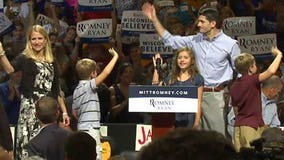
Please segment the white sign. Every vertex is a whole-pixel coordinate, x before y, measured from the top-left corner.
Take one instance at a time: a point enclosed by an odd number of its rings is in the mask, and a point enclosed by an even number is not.
[[[51,0],[51,2],[56,3],[63,3],[65,1],[63,0]]]
[[[174,6],[174,1],[172,0],[161,0],[157,2],[157,4],[160,8],[161,7]]]
[[[78,5],[87,6],[103,6],[112,5],[112,0],[78,0]]]
[[[197,87],[190,87],[168,86],[148,86],[142,85],[144,86],[130,86],[129,92],[129,112],[142,112],[165,113],[187,113],[191,112],[196,113],[198,108]]]
[[[46,16],[42,14],[38,14],[38,15],[36,19],[36,24],[38,24],[44,27],[44,28],[48,33],[55,32],[57,33],[58,32],[57,29],[56,24],[53,19]]]
[[[121,23],[121,26],[122,30],[129,31],[146,32],[154,32],[155,30],[154,26],[150,19],[149,19],[144,15],[142,11],[123,11]]]
[[[255,17],[229,17],[231,18],[226,18],[223,22],[223,28],[222,28],[224,32],[225,33],[230,36],[232,37],[239,36],[243,36],[252,35],[256,34],[256,21]]]
[[[113,9],[112,0],[78,0],[78,11],[81,12],[81,11],[85,12],[102,11],[112,11]]]
[[[145,125],[140,124],[136,125],[136,134],[135,147],[135,151],[139,151],[144,145],[146,145],[152,141],[152,126],[150,125]]]
[[[158,53],[163,54],[172,54],[173,52],[172,48],[169,46],[165,46],[163,42],[160,40],[158,35],[156,34],[140,34],[140,45],[142,49],[143,54],[154,54]]]
[[[244,36],[238,37],[237,39],[242,52],[244,52],[254,54],[266,54],[271,52],[271,47],[276,45],[277,43],[276,34],[258,34],[260,35]]]
[[[108,136],[108,126],[101,126],[100,128],[100,132],[101,136],[106,137]]]
[[[77,33],[79,37],[88,38],[101,38],[110,37],[112,33],[112,19],[93,19],[89,20],[83,21],[77,23]]]

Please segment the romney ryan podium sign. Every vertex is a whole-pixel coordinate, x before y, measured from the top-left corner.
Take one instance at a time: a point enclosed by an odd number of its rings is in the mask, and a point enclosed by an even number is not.
[[[129,89],[129,112],[145,112],[168,113],[178,113],[178,112],[182,113],[197,112],[198,100],[197,87],[193,86],[192,87],[170,86],[150,86],[145,85],[141,86],[132,85]]]

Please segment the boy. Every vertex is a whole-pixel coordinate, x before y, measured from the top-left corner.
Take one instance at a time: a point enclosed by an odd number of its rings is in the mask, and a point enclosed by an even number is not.
[[[39,156],[48,160],[64,160],[64,144],[70,132],[62,128],[58,125],[57,120],[60,114],[59,113],[59,107],[57,102],[55,98],[49,97],[41,97],[36,104],[36,116],[40,121],[42,125],[42,127],[38,134],[33,138],[29,141],[29,143],[25,146],[27,150],[29,155],[28,156],[30,157],[35,156]]]
[[[88,59],[82,59],[77,62],[76,67],[76,71],[80,79],[79,83],[75,89],[73,95],[73,102],[72,107],[74,116],[78,119],[78,123],[77,127],[79,131],[85,131],[91,135],[96,141],[97,145],[96,149],[97,153],[97,160],[101,160],[101,151],[100,134],[99,130],[100,126],[100,108],[98,96],[96,89],[98,85],[104,81],[106,77],[110,74],[116,63],[118,59],[118,54],[113,48],[109,48],[109,53],[111,53],[113,57],[112,59],[100,74],[97,76],[96,68],[96,64],[94,60]]]
[[[238,152],[241,147],[250,147],[250,143],[252,140],[260,138],[263,130],[264,130],[264,123],[262,117],[261,91],[261,82],[269,78],[274,74],[275,74],[281,62],[282,56],[282,52],[276,47],[272,47],[271,51],[273,55],[277,55],[274,60],[267,70],[261,73],[257,73],[257,69],[255,59],[253,55],[247,53],[243,53],[238,56],[235,60],[235,67],[238,72],[243,76],[235,80],[230,90],[232,105],[234,108],[235,114],[236,116],[234,130],[234,144]]]

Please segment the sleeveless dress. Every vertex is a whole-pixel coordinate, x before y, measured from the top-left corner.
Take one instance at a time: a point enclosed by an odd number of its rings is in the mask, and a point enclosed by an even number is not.
[[[28,154],[25,148],[24,148],[31,138],[32,138],[36,135],[40,128],[39,121],[35,116],[35,105],[38,100],[42,97],[50,94],[50,93],[52,89],[55,72],[54,69],[54,63],[40,62],[34,62],[36,67],[37,73],[35,76],[35,79],[33,83],[34,86],[31,86],[33,89],[32,93],[30,94],[31,96],[26,97],[22,94],[21,101],[20,113],[19,117],[17,129],[16,144],[16,156],[15,158],[20,160],[25,158],[29,155]]]

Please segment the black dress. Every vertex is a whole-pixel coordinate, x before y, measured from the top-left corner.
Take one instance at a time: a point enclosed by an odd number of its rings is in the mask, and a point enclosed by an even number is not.
[[[21,98],[21,102],[20,111],[17,129],[16,144],[16,155],[15,159],[19,160],[23,159],[28,156],[27,151],[23,148],[29,141],[32,138],[36,135],[40,128],[39,121],[35,116],[35,104],[41,97],[45,96],[49,96],[53,97],[57,99],[59,92],[58,72],[55,63],[49,63],[42,61],[35,61],[29,58],[27,58],[23,55],[19,55],[12,64],[16,71],[21,69],[23,77],[22,78],[23,94]]]

